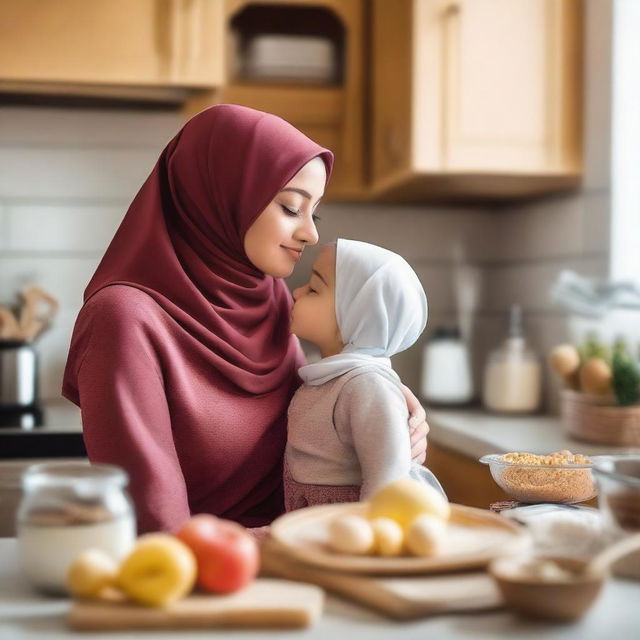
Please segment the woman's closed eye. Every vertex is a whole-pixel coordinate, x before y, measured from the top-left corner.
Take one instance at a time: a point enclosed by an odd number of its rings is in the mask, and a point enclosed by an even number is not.
[[[282,204],[280,205],[283,210],[285,214],[294,217],[296,217],[300,215],[299,211],[296,211]],[[320,220],[321,220],[321,218],[315,214],[312,214],[312,219],[314,223]]]
[[[284,205],[280,205],[283,210],[287,215],[292,216],[298,216],[299,212],[292,209]]]

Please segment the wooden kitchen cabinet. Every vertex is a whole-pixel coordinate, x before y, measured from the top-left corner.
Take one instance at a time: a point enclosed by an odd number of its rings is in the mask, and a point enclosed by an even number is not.
[[[431,440],[428,445],[426,465],[436,476],[442,485],[450,502],[484,509],[488,509],[493,502],[513,500],[497,486],[490,473],[489,467],[465,456],[457,452],[441,446]]]
[[[335,156],[335,164],[327,195],[330,199],[357,200],[369,197],[365,183],[364,122],[365,95],[364,90],[364,0],[232,0],[225,0],[225,31],[227,35],[227,48],[225,53],[227,81],[220,90],[203,97],[195,97],[188,106],[186,115],[191,116],[210,104],[221,103],[241,104],[281,116],[317,142],[333,151]],[[244,17],[244,29],[265,29],[264,33],[294,34],[326,37],[337,47],[339,68],[336,81],[331,83],[250,81],[234,75],[233,57],[236,53],[237,38],[243,36],[233,31],[243,28]],[[249,12],[261,12],[252,17]]]
[[[567,189],[578,185],[581,168],[581,59],[582,0],[373,0],[372,31],[372,191],[378,198],[389,200],[415,200],[437,197],[461,197],[514,198]]]
[[[223,75],[223,43],[222,2],[216,0],[20,0],[11,2],[3,2],[0,8],[0,90],[91,95],[85,85],[96,85],[95,94],[108,94],[104,86],[154,88],[179,87],[190,88],[213,87],[221,83]]]

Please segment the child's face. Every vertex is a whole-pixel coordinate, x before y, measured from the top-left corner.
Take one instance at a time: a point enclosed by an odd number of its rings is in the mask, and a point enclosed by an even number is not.
[[[323,358],[342,352],[343,345],[337,322],[335,310],[335,246],[325,245],[321,250],[312,267],[312,272],[309,282],[305,285],[294,290],[293,294],[295,301],[292,312],[291,331],[299,337],[310,341],[318,346],[321,350]]]

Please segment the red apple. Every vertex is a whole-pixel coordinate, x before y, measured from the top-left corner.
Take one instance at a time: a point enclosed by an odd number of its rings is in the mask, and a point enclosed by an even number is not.
[[[193,517],[180,528],[175,535],[191,549],[196,558],[198,572],[197,583],[204,590],[217,593],[228,593],[236,591],[250,583],[256,577],[260,563],[260,555],[257,543],[252,535],[240,524],[208,514],[200,514]]]

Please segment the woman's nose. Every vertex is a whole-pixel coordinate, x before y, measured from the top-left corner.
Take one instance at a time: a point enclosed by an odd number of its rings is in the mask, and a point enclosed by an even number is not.
[[[319,237],[316,226],[311,217],[305,219],[297,230],[295,236],[296,240],[303,242],[308,245],[313,245],[317,244]]]
[[[295,289],[294,289],[292,293],[294,300],[298,301],[297,300],[301,294],[303,287],[299,287]]]

